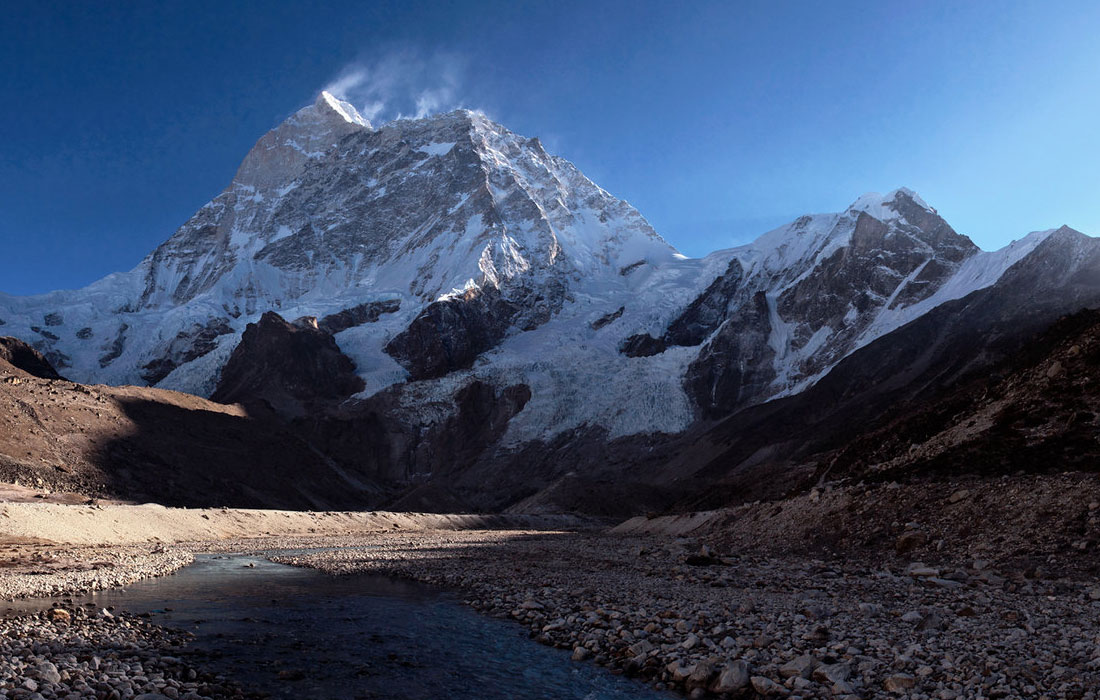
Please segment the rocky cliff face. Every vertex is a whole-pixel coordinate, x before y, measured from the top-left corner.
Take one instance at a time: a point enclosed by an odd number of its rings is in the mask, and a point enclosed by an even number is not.
[[[499,344],[508,333],[519,310],[517,305],[507,300],[495,289],[483,290],[471,288],[462,295],[432,303],[413,320],[408,327],[389,342],[383,349],[408,371],[411,380],[431,379],[441,377],[460,369],[468,369],[481,354]]]
[[[289,323],[273,312],[266,312],[256,324],[249,324],[241,340],[222,372],[218,386],[210,399],[222,403],[239,403],[251,406],[261,404],[287,419],[303,415],[307,410],[345,399],[363,389],[363,381],[355,373],[355,364],[340,351],[331,334],[320,329],[316,319],[307,317]]]

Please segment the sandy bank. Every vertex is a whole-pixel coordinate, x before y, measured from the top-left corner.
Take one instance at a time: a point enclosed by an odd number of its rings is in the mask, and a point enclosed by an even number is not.
[[[43,503],[2,503],[0,507],[0,543],[16,543],[33,541],[63,545],[118,545],[152,543],[170,543],[280,536],[367,534],[392,531],[494,529],[501,528],[535,530],[592,527],[594,522],[567,515],[490,515],[369,512],[314,512],[238,509],[197,509],[169,508],[155,504],[86,506]]]

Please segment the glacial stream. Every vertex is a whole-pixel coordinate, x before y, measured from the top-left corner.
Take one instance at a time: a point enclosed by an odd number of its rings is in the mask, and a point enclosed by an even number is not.
[[[572,662],[568,652],[537,644],[517,624],[480,615],[448,593],[426,586],[378,575],[330,576],[314,570],[277,564],[257,556],[199,555],[194,563],[172,575],[137,582],[126,588],[99,592],[76,600],[135,613],[148,613],[159,625],[189,630],[197,636],[192,646],[203,654],[195,662],[275,698],[391,698],[402,700],[448,698],[509,699],[522,698],[594,700],[629,698],[670,698],[644,684],[612,674],[594,664]],[[30,600],[20,607],[34,607]]]

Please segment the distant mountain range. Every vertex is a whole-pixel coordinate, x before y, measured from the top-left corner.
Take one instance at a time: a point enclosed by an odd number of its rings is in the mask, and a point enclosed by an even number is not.
[[[568,162],[475,112],[463,111],[372,127],[351,105],[325,93],[259,140],[228,187],[137,266],[81,289],[22,298],[0,294],[0,332],[27,341],[65,377],[83,383],[150,385],[244,405],[257,423],[283,426],[341,476],[309,492],[318,506],[333,502],[421,509],[623,510],[708,503],[776,493],[830,473],[830,452],[912,402],[925,400],[1007,356],[1063,314],[1100,305],[1100,241],[1066,228],[1032,233],[998,251],[983,252],[908,188],[860,197],[842,213],[806,215],[743,246],[688,260],[662,239],[634,208],[599,188]],[[264,504],[280,501],[259,482],[251,492]],[[154,479],[141,492],[156,498]]]

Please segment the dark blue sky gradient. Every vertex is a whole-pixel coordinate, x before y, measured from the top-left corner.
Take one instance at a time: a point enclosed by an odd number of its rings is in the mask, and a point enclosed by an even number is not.
[[[7,2],[0,25],[0,246],[0,291],[23,294],[84,285],[112,271],[130,268],[229,182],[239,162],[258,137],[351,67],[368,66],[373,79],[389,79],[385,115],[415,112],[414,95],[439,84],[433,72],[447,72],[452,81],[445,105],[479,108],[517,132],[542,138],[548,149],[572,160],[598,184],[635,204],[664,236],[690,256],[734,245],[804,212],[841,210],[861,193],[910,186],[983,248],[998,247],[1030,231],[1065,224],[1100,234],[1100,132],[1095,125],[1100,102],[1100,3],[809,2],[274,2],[260,2]],[[388,77],[383,67],[420,66]]]

